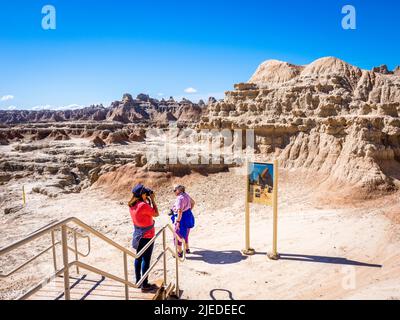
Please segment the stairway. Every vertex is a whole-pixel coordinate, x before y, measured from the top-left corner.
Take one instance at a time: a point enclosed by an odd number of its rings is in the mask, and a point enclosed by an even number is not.
[[[182,292],[179,288],[179,263],[184,261],[185,257],[181,258],[175,257],[175,280],[165,287],[163,282],[167,277],[167,260],[170,252],[173,256],[177,249],[167,245],[166,233],[170,232],[174,237],[183,241],[175,232],[173,226],[167,224],[159,230],[147,245],[148,247],[158,239],[162,237],[162,251],[158,256],[154,257],[154,261],[144,276],[148,277],[157,263],[163,262],[163,279],[154,283],[160,288],[154,293],[142,293],[140,289],[136,289],[134,282],[129,280],[128,267],[128,259],[137,259],[145,253],[146,247],[139,252],[135,253],[114,241],[75,217],[70,217],[59,221],[55,221],[38,230],[24,238],[4,248],[0,248],[0,258],[42,237],[50,236],[51,245],[40,251],[34,256],[17,266],[11,265],[6,273],[0,270],[0,278],[8,278],[48,252],[52,253],[54,274],[43,280],[34,287],[26,290],[18,299],[41,300],[64,300],[69,298],[76,300],[130,300],[164,300],[174,297],[180,299]],[[99,240],[120,251],[123,258],[121,262],[124,272],[123,278],[100,269],[86,261],[80,260],[89,256],[91,252],[91,236],[95,236]],[[68,281],[70,287],[65,298],[64,279],[62,275],[70,275]],[[78,238],[85,240],[87,245],[85,253],[81,251],[78,245]],[[85,270],[86,274],[80,275],[71,273],[75,266],[77,274],[81,270]],[[58,258],[60,254],[59,249],[61,249],[62,261]]]
[[[71,300],[125,300],[125,286],[122,284],[94,273],[75,276],[70,276],[70,292]],[[64,300],[64,278],[60,276],[54,279],[28,298],[28,300]],[[155,300],[160,299],[163,295],[163,290],[159,289],[157,292],[149,293],[142,293],[140,289],[133,288],[129,288],[129,300]],[[162,286],[162,280],[160,280],[155,282],[159,288]]]

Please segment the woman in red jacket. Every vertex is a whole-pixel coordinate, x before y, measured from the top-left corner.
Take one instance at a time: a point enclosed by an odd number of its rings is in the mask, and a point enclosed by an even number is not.
[[[159,216],[158,209],[154,197],[154,193],[149,189],[145,188],[142,184],[137,184],[132,190],[133,195],[128,204],[131,217],[134,225],[134,229],[132,245],[138,254],[145,245],[155,236],[154,222],[153,217]],[[136,283],[138,282],[150,267],[151,256],[153,251],[154,243],[152,243],[146,250],[141,257],[135,259],[135,267]],[[141,286],[142,292],[148,292],[157,289],[157,286],[148,283],[148,278],[146,277]]]

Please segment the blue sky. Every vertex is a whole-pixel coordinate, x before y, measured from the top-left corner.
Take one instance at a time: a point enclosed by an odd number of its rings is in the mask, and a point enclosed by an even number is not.
[[[400,2],[396,0],[347,0],[323,0],[241,1],[235,0],[171,1],[73,0],[0,0],[0,109],[6,109],[12,106],[29,109],[39,106],[59,107],[73,105],[88,105],[94,103],[107,103],[121,98],[123,93],[129,92],[135,95],[142,92],[158,97],[166,96],[185,97],[194,100],[211,95],[222,97],[224,91],[231,89],[234,83],[247,81],[260,63],[267,59],[279,59],[303,65],[323,56],[335,56],[366,69],[385,63],[392,69],[400,63]],[[344,30],[341,26],[342,15],[341,10],[345,4],[352,4],[357,10],[357,30]],[[42,15],[41,8],[49,3],[56,8],[57,30],[43,30],[41,26]],[[185,93],[186,88],[194,88],[196,93]]]

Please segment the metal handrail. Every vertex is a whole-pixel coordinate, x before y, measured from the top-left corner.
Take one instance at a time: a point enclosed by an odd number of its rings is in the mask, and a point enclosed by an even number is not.
[[[86,239],[87,241],[87,253],[84,254],[78,251],[77,251],[79,255],[83,256],[81,257],[86,257],[90,254],[91,248],[91,240],[89,236],[85,235],[82,233],[74,229],[67,226],[66,226],[68,230],[70,230],[74,235],[74,239],[75,237],[75,236],[79,236],[79,238]]]
[[[6,274],[2,273],[0,273],[0,278],[6,278],[10,276],[41,256],[48,252],[51,248],[52,249],[54,250],[56,245],[61,245],[61,241],[54,242],[54,238],[52,236],[52,245],[48,247],[31,258],[27,261],[19,265],[10,271]],[[68,246],[68,249],[74,252],[82,257],[86,257],[90,254],[91,248],[90,237],[86,236],[75,230],[71,228],[68,227],[66,228],[74,233],[74,237],[79,236],[80,238],[84,238],[88,240],[88,248],[87,253],[83,253],[78,250],[76,246],[75,245],[75,249]],[[57,271],[56,262],[55,263],[56,258],[53,254],[53,258],[55,265],[55,271]],[[32,234],[45,228],[47,226],[44,226],[36,231],[32,233]],[[0,257],[3,253],[2,250],[1,252],[0,250]]]
[[[73,217],[71,217],[61,220],[62,221],[57,221],[49,225],[45,228],[39,229],[39,230],[20,240],[5,247],[1,249],[0,250],[0,256],[13,250],[19,247],[40,237],[52,231],[56,231],[58,228],[59,230],[62,225],[69,223],[68,222],[74,221],[74,219],[79,220]]]
[[[175,256],[176,264],[176,291],[179,296],[179,276],[178,265],[179,261],[183,262],[185,259],[185,254],[184,249],[182,258],[179,258],[177,247],[177,241],[185,242],[185,240],[177,234],[170,224],[168,224],[161,228],[153,238],[136,254],[122,246],[75,217],[71,217],[53,223],[10,245],[4,248],[0,249],[0,256],[5,254],[48,233],[51,233],[53,245],[48,248],[27,262],[13,270],[10,274],[15,272],[52,248],[55,271],[55,274],[37,286],[31,289],[20,298],[25,299],[33,294],[54,277],[63,273],[64,275],[64,292],[66,301],[70,299],[69,272],[70,267],[76,266],[78,274],[80,267],[122,283],[125,285],[125,293],[126,299],[129,299],[129,287],[139,288],[144,280],[163,256],[164,268],[164,278],[163,285],[167,286],[166,253],[170,252]],[[88,239],[88,252],[86,256],[90,254],[90,237],[81,234],[66,225],[72,222],[106,242],[123,253],[125,280],[116,276],[91,266],[78,261],[78,256],[83,254],[78,251],[77,246],[76,235],[83,237]],[[156,260],[142,277],[138,283],[134,284],[128,280],[127,263],[127,257],[138,258],[150,247],[161,234],[163,235],[163,250]],[[61,270],[57,270],[55,248],[56,244],[61,244],[63,251],[63,262],[64,266]],[[175,242],[175,252],[166,244],[166,231],[168,229],[174,234]],[[72,230],[74,234],[75,249],[68,247],[67,230]],[[54,231],[61,229],[61,242],[54,243]],[[68,250],[75,251],[75,261],[71,262],[68,261]]]
[[[54,245],[53,244],[32,258],[25,262],[21,264],[6,274],[0,274],[0,278],[5,278],[10,276],[16,272],[21,269],[28,264],[41,256],[45,253],[52,249]],[[56,245],[61,243],[59,242],[58,242],[54,244]]]
[[[12,275],[30,263],[46,253],[55,246],[57,245],[61,245],[61,242],[59,241],[51,245],[44,250],[27,261],[21,264],[10,271],[6,274],[0,274],[0,278],[6,278]],[[90,251],[89,249],[88,253],[84,254],[79,251],[77,251],[73,248],[69,246],[68,245],[68,249],[71,251],[75,252],[81,256],[83,257],[87,257],[89,255]]]

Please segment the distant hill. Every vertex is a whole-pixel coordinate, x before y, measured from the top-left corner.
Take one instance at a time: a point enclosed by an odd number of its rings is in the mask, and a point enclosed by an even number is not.
[[[139,94],[135,100],[130,94],[125,94],[121,101],[115,101],[107,108],[100,105],[95,105],[81,109],[67,110],[41,110],[37,111],[31,110],[0,110],[0,123],[5,124],[18,124],[29,123],[52,122],[79,121],[114,121],[124,123],[147,122],[155,122],[161,124],[169,123],[167,121],[195,122],[199,121],[205,105],[193,103],[185,98],[179,102],[174,100],[172,97],[168,100],[159,100],[151,98],[147,95],[143,94]]]

